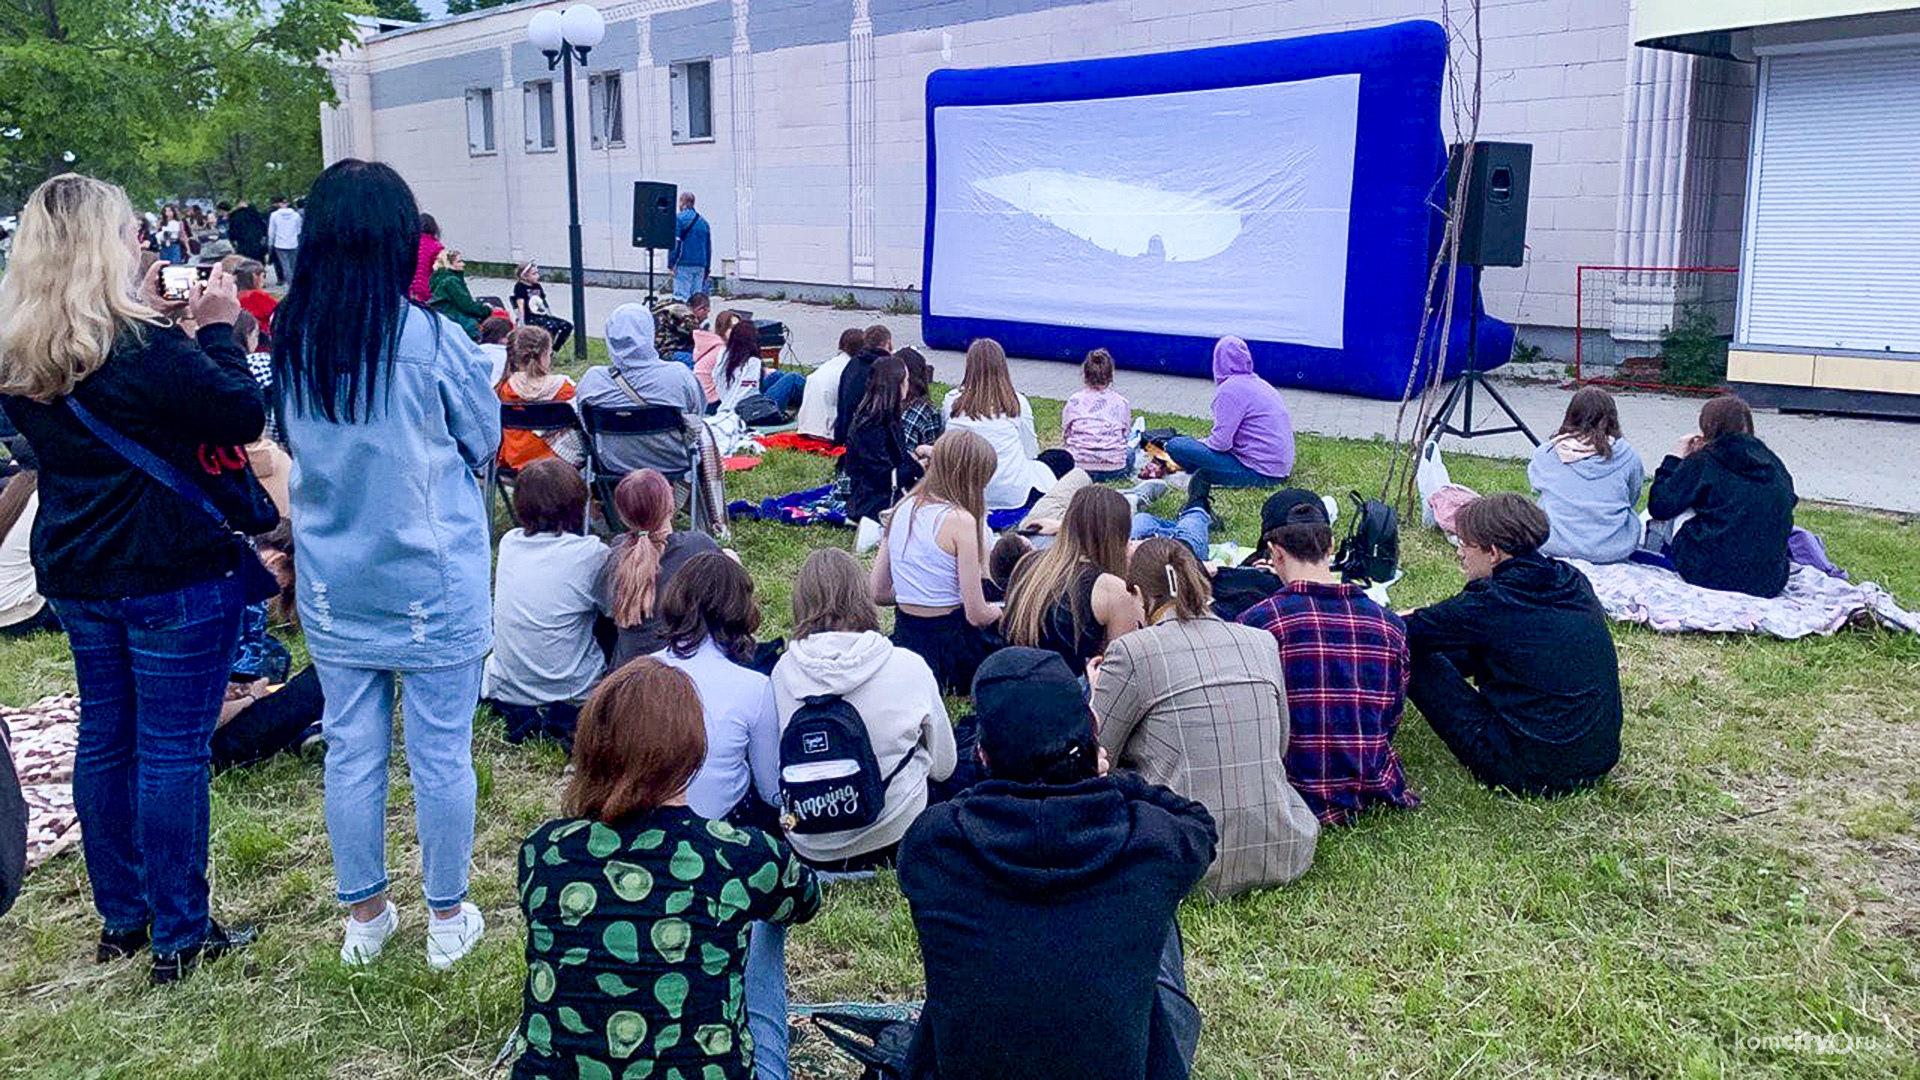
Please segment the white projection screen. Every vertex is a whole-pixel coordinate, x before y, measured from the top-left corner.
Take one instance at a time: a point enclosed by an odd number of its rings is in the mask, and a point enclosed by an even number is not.
[[[938,315],[1203,337],[1232,332],[1244,338],[1326,348],[1342,348],[1360,75],[1344,74],[1280,83],[1084,100],[938,107],[933,119],[937,161],[928,313]]]

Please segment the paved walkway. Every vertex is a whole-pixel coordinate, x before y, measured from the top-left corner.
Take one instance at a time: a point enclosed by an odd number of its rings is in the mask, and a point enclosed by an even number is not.
[[[1825,416],[1765,413],[1758,418],[1761,436],[1789,467],[1801,498],[1920,514],[1920,423]],[[786,323],[792,348],[803,363],[817,363],[831,355],[842,328],[879,322],[892,329],[897,343],[919,347],[919,317],[741,297],[727,305]],[[1285,391],[1298,431],[1361,439],[1392,435],[1398,403],[1291,388]],[[1618,396],[1623,425],[1652,469],[1679,437],[1695,430],[1700,398],[1626,391]],[[1178,415],[1207,417],[1213,389],[1205,379],[1124,370],[1119,377],[1133,405]],[[1552,430],[1559,423],[1568,394],[1560,385],[1498,378],[1500,391],[1538,435]],[[1009,363],[1016,386],[1030,395],[1064,399],[1080,386],[1077,364],[1015,359]],[[1532,448],[1521,435],[1511,434],[1466,442],[1449,438],[1442,449],[1511,458],[1525,458]],[[598,336],[608,314],[620,303],[641,298],[641,292],[589,287],[586,296],[589,332]],[[922,348],[942,381],[959,382],[964,362],[960,353]],[[473,293],[507,296],[512,284],[498,280],[474,280]],[[564,316],[571,304],[566,285],[548,286],[549,302]]]

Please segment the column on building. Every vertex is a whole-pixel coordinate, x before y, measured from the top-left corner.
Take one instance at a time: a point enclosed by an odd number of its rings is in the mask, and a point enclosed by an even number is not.
[[[363,46],[356,42],[325,60],[335,99],[334,103],[321,105],[322,161],[328,165],[346,158],[374,158],[370,70]]]
[[[875,283],[876,209],[875,205],[877,117],[873,30],[869,0],[855,0],[849,40],[849,126],[851,234],[851,282],[868,286]]]
[[[753,60],[748,37],[748,0],[732,0],[732,38],[730,72],[730,98],[737,257],[736,272],[742,279],[753,279],[758,275],[757,244],[754,210],[754,122]]]

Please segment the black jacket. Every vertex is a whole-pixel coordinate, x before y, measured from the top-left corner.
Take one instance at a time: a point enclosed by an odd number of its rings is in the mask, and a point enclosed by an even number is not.
[[[864,349],[849,360],[842,372],[837,394],[837,409],[834,427],[834,442],[843,445],[847,443],[853,418],[866,391],[869,374],[874,363],[889,354],[884,350]]]
[[[1518,758],[1544,780],[1599,777],[1618,761],[1622,712],[1617,655],[1605,613],[1584,574],[1564,562],[1534,554],[1514,557],[1496,567],[1489,578],[1470,582],[1457,596],[1414,612],[1406,620],[1409,649],[1415,657],[1436,652],[1454,654],[1463,673],[1474,677]]]
[[[1160,959],[1180,901],[1205,874],[1216,846],[1215,825],[1203,806],[1125,772],[1068,786],[1021,785],[989,779],[950,802],[930,806],[914,823],[899,848],[899,880],[912,910],[925,968],[928,1000],[914,1043],[912,1076],[950,1080],[1124,1080],[1184,1076],[1185,1065],[1152,1020]]]
[[[847,514],[849,519],[856,522],[863,517],[878,519],[880,513],[897,501],[899,495],[918,481],[922,471],[910,449],[905,446],[900,423],[897,417],[890,420],[857,420],[851,425],[846,442],[847,451],[840,462],[850,484]]]
[[[1795,492],[1786,466],[1757,437],[1739,434],[1719,437],[1686,458],[1666,457],[1656,472],[1649,494],[1648,512],[1655,519],[1669,519],[1691,509],[1696,515],[1681,528],[1671,544],[1677,570],[1687,582],[1704,587],[1773,598],[1784,590],[1789,572],[1787,540],[1794,523]]]
[[[232,210],[228,220],[228,236],[236,251],[251,258],[258,259],[264,258],[266,251],[267,221],[265,216],[250,204]]]
[[[113,599],[170,592],[236,570],[238,550],[227,532],[192,505],[133,466],[84,427],[61,400],[45,404],[15,395],[0,399],[40,461],[39,508],[32,535],[32,557],[41,594],[74,599]],[[124,338],[104,365],[81,382],[72,394],[103,422],[194,477],[222,467],[209,448],[227,448],[226,461],[236,460],[230,448],[252,442],[263,431],[264,409],[260,391],[227,324],[202,327],[197,343],[176,326],[149,328],[143,342]]]

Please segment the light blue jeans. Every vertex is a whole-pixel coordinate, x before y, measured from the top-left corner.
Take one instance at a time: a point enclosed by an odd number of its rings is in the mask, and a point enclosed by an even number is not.
[[[326,745],[324,773],[325,811],[340,903],[351,904],[377,896],[388,889],[385,829],[395,693],[400,688],[406,753],[412,789],[426,900],[431,908],[442,911],[457,907],[467,894],[475,822],[477,787],[472,761],[472,724],[481,688],[483,660],[435,670],[399,673],[314,663],[326,699],[321,726]]]
[[[1132,519],[1130,538],[1136,540],[1159,537],[1170,537],[1186,544],[1200,561],[1205,562],[1209,556],[1211,516],[1205,509],[1197,506],[1189,506],[1183,510],[1177,519],[1163,519],[1144,512],[1137,512]]]
[[[788,1080],[789,1034],[787,1019],[788,995],[784,960],[787,930],[785,926],[756,921],[750,927],[750,940],[745,969],[744,988],[749,1030],[754,1042],[754,1073],[756,1080]]]
[[[708,273],[705,267],[681,266],[673,270],[673,291],[675,298],[684,301],[695,293],[707,291]]]

